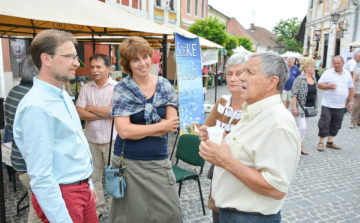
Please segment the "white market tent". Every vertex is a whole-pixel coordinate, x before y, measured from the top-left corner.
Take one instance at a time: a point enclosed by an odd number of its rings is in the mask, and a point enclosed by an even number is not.
[[[172,31],[174,34],[175,32],[186,37],[190,38],[194,38],[199,37],[200,46],[204,48],[218,48],[216,49],[224,48],[224,47],[206,39],[198,36],[181,28],[169,23],[161,26],[168,28],[167,29]],[[170,39],[174,37],[168,37]]]
[[[356,47],[360,47],[360,40],[357,40],[357,41],[346,44],[343,46],[351,47],[349,46]]]
[[[26,36],[33,36],[42,30],[54,28],[72,32],[74,36],[89,36],[93,35],[98,36],[102,35],[113,36],[153,36],[161,34],[173,34],[164,27],[138,15],[128,11],[122,7],[117,8],[96,0],[33,0],[29,1],[19,0],[0,0],[0,37],[3,35]]]
[[[301,58],[304,56],[299,53],[290,51],[288,51],[284,54],[280,55],[281,57],[286,58],[288,57]]]
[[[247,50],[242,46],[240,46],[236,48],[233,50],[234,55],[235,54],[239,54],[248,55],[253,53]]]

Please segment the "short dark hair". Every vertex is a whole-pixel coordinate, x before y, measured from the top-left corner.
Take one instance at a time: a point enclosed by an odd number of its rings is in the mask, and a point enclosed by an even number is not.
[[[95,54],[91,56],[90,59],[90,63],[93,60],[97,60],[101,59],[103,60],[106,67],[110,67],[111,65],[111,61],[109,57],[107,55],[103,54]]]
[[[75,45],[77,45],[77,41],[72,35],[72,34],[67,32],[54,29],[48,29],[50,30],[45,30],[38,33],[35,37],[31,43],[30,48],[30,54],[34,63],[39,70],[42,68],[41,54],[44,53],[51,55],[54,55],[57,48],[59,46],[68,41],[70,41]]]

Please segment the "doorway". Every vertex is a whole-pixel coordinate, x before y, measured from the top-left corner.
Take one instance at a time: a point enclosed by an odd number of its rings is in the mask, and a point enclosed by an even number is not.
[[[325,69],[327,61],[328,48],[329,34],[325,34],[324,37],[324,49],[323,62],[323,66]]]

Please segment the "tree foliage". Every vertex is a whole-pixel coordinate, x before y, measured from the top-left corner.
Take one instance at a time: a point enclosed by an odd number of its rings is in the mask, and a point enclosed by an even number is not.
[[[298,18],[294,17],[289,19],[284,20],[280,20],[280,22],[276,24],[276,25],[272,30],[274,34],[279,36],[277,40],[277,42],[281,42],[286,45],[285,50],[285,51],[289,51],[302,52],[302,46],[303,46],[302,42],[298,42],[295,38],[299,30],[301,23],[301,22]]]
[[[232,36],[226,33],[226,25],[222,23],[216,18],[210,17],[204,19],[199,19],[193,24],[189,27],[189,32],[193,33],[206,39],[225,47],[228,52],[228,56],[232,56],[232,50],[241,45],[247,50],[252,51],[252,47],[253,43],[251,42],[249,38],[236,36]]]
[[[226,44],[225,48],[228,52],[228,56],[231,56],[233,54],[232,51],[234,49],[238,46],[238,40],[237,36],[232,36],[228,34],[227,33],[226,40]]]
[[[226,45],[226,37],[227,39],[226,30],[226,25],[220,22],[217,18],[209,17],[205,19],[200,19],[198,20],[189,27],[189,32],[193,33],[199,36],[209,40],[218,44],[225,47]]]
[[[250,38],[246,37],[237,36],[238,40],[238,44],[239,42],[238,46],[242,46],[247,50],[251,52],[253,52],[253,42],[251,42]]]

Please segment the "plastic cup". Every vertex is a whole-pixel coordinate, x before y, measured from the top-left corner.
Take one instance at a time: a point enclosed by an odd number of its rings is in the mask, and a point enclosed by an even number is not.
[[[222,139],[223,139],[224,129],[220,127],[209,127],[208,129],[207,127],[208,137],[209,135],[209,140],[213,141],[214,142],[219,145],[221,145]]]

